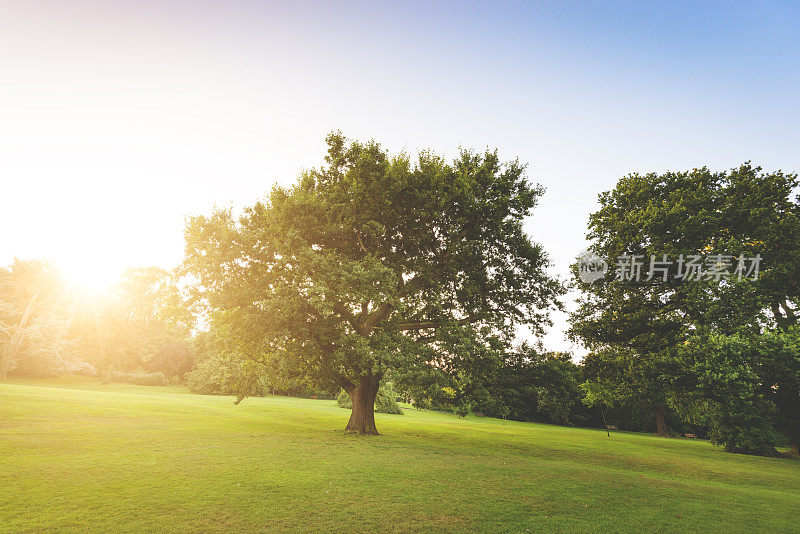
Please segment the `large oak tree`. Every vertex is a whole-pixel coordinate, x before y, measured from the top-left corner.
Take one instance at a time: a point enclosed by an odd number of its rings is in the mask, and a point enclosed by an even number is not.
[[[191,218],[187,230],[186,268],[197,277],[200,294],[209,305],[212,321],[221,325],[243,359],[281,369],[296,370],[322,386],[341,386],[352,399],[352,412],[346,429],[361,434],[377,434],[372,407],[381,378],[390,370],[424,366],[448,370],[506,347],[518,324],[525,323],[538,333],[548,321],[547,311],[563,291],[561,284],[547,274],[548,259],[540,246],[532,242],[522,228],[543,190],[525,180],[525,167],[517,162],[502,163],[495,152],[475,153],[463,150],[452,164],[427,151],[413,161],[405,153],[392,157],[375,142],[350,142],[338,133],[327,137],[328,151],[324,167],[303,174],[292,188],[275,187],[266,201],[254,204],[236,218],[230,210],[218,210],[212,215]]]

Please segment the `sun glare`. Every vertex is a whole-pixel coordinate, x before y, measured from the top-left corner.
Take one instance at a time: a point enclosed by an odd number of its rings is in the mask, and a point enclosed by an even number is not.
[[[90,257],[85,260],[62,261],[59,265],[66,279],[79,290],[93,294],[101,293],[115,284],[119,281],[123,271],[122,268],[113,266],[106,263],[94,261]]]

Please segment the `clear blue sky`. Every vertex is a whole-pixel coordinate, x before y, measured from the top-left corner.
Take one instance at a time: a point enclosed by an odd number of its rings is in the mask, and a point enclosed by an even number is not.
[[[449,156],[459,147],[498,147],[501,156],[529,162],[529,176],[548,190],[528,229],[551,252],[555,272],[567,276],[567,264],[584,245],[585,223],[598,195],[626,173],[686,169],[702,165],[725,170],[746,160],[784,171],[800,170],[800,2],[694,3],[525,2],[272,3],[268,2],[58,2],[7,2],[0,5],[0,168],[5,192],[0,200],[0,259],[49,257],[77,276],[90,272],[88,282],[111,280],[127,265],[173,266],[181,260],[183,216],[209,210],[213,204],[241,206],[265,194],[273,182],[290,183],[301,169],[320,165],[325,133],[336,128],[353,137],[378,139],[392,150],[430,148]],[[557,326],[545,341],[552,348],[570,348],[562,338],[563,318],[557,317]]]

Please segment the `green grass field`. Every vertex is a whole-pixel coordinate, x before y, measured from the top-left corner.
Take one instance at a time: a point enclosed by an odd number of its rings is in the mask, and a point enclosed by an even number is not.
[[[230,398],[192,395],[178,388],[105,385],[85,379],[0,383],[0,532],[124,531],[235,532],[272,531],[489,531],[712,531],[717,532],[800,531],[800,460],[751,457],[724,453],[703,441],[663,439],[641,434],[616,432],[608,439],[603,431],[514,422],[408,410],[404,416],[376,415],[381,436],[359,437],[342,433],[349,413],[332,402],[278,397],[248,399],[236,407]]]

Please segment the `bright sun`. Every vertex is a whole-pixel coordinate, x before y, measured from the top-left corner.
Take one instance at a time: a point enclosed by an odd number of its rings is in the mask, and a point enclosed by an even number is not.
[[[107,262],[99,261],[95,258],[74,258],[69,260],[65,260],[58,263],[64,275],[68,281],[80,289],[92,293],[99,293],[109,288],[118,282],[122,275],[124,267],[112,265]]]

